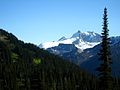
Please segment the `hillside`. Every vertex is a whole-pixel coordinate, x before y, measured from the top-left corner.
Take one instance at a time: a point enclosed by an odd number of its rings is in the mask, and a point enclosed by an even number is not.
[[[27,43],[22,42],[24,41],[19,40],[11,33],[9,33],[4,30],[0,29],[0,90],[79,90],[97,90],[97,82],[96,78],[80,69],[79,67],[74,64],[71,63],[66,61],[61,58],[46,51],[41,49],[33,44]]]

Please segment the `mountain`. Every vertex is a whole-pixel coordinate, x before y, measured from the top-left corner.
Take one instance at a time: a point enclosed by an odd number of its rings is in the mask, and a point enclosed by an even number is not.
[[[67,61],[56,55],[52,54],[45,50],[41,49],[35,45],[30,43],[25,43],[17,38],[15,35],[4,30],[0,29],[0,90],[85,90],[83,89],[90,90],[98,90],[97,87],[97,81],[96,77],[89,74],[81,69],[76,65]],[[69,48],[66,49],[71,50],[70,47],[74,47],[74,45],[69,45],[65,46]],[[65,47],[62,44],[61,43],[61,48]]]
[[[67,59],[72,62],[78,65],[84,61],[88,59],[87,58],[83,56],[87,56],[86,55],[82,56],[79,56],[80,53],[85,52],[83,51],[89,48],[92,48],[97,45],[101,42],[101,35],[94,32],[89,32],[91,31],[85,32],[83,32],[79,31],[75,33],[69,38],[63,37],[61,38],[57,41],[51,42],[47,42],[39,45],[40,48],[43,48],[52,53],[60,56],[64,58],[65,59]]]
[[[78,38],[86,42],[100,42],[101,40],[101,35],[97,33],[89,31],[81,33],[83,32],[79,31],[75,33],[74,33],[71,38]]]
[[[60,45],[50,48],[49,48],[46,50],[57,55],[61,56],[65,53],[72,52],[72,51],[76,51],[78,48],[74,46],[76,45],[73,44],[58,44]]]
[[[50,52],[60,56],[65,59],[67,59],[67,60],[76,64],[82,68],[88,71],[89,72],[95,73],[96,75],[96,69],[99,65],[100,63],[98,59],[100,57],[97,54],[99,51],[101,47],[101,43],[100,45],[101,40],[101,36],[99,34],[92,32],[88,31],[83,33],[79,31],[75,33],[71,36],[73,37],[67,38],[63,38],[63,41],[62,39],[57,42],[58,43],[57,45],[50,48],[45,49],[48,50]],[[120,76],[120,68],[119,70],[120,66],[120,49],[119,51],[120,47],[120,36],[115,36],[117,37],[111,37],[110,39],[111,55],[113,63],[112,67],[113,71],[113,74],[117,76]],[[70,41],[70,43],[65,43],[65,41]],[[59,43],[62,42],[64,43]]]
[[[73,37],[68,38],[64,37],[61,38],[57,41],[43,43],[39,45],[39,47],[45,49],[52,48],[53,51],[53,47],[57,47],[58,45],[58,48],[60,44],[64,45],[69,44],[74,44],[75,46],[76,47],[82,51],[83,50],[88,48],[92,48],[93,47],[101,42],[101,36],[98,34],[93,32],[87,31],[89,32],[86,32],[83,33],[79,31],[75,33],[71,36]]]
[[[111,53],[112,63],[113,61],[112,67],[112,71],[114,72],[112,72],[114,76],[120,76],[120,36],[118,37],[119,36],[115,37],[111,37],[110,39],[111,43],[110,45]],[[85,50],[83,54],[87,54],[85,53],[88,52],[89,56],[92,55],[90,58],[86,58],[88,59],[84,62],[80,64],[80,67],[85,69],[90,72],[94,73],[97,71],[95,71],[98,66],[99,66],[100,62],[98,59],[99,59],[99,56],[97,54],[99,51],[101,47],[100,43],[99,45],[95,46],[94,48]]]

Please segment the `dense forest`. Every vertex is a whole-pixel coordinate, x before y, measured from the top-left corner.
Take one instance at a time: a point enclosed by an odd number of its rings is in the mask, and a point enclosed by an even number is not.
[[[95,76],[89,74],[82,70],[77,66],[71,63],[66,61],[55,55],[51,54],[48,52],[44,50],[40,49],[36,46],[32,44],[28,43],[24,43],[24,42],[17,39],[13,34],[9,33],[4,30],[0,29],[0,90],[97,90],[97,80]]]

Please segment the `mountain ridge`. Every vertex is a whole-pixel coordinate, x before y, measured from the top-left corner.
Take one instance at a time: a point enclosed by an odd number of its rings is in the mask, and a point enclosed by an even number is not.
[[[85,32],[82,32],[78,30],[79,31],[75,33],[69,38],[64,37],[66,36],[61,37],[58,41],[50,42],[43,43],[38,46],[41,48],[46,49],[51,48],[57,46],[59,46],[59,44],[73,44],[78,48],[82,50],[89,48],[91,48],[100,43],[101,41],[101,35],[94,32],[89,31]]]

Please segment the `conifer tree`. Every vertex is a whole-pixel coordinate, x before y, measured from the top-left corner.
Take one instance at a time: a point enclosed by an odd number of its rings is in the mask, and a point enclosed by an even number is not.
[[[108,23],[107,12],[107,8],[104,9],[103,21],[103,25],[102,38],[101,48],[100,53],[97,54],[101,57],[99,58],[101,62],[100,68],[99,66],[97,69],[98,72],[99,70],[98,78],[99,76],[99,84],[100,90],[112,90],[113,85],[111,84],[113,84],[112,81],[112,71],[111,66],[112,62],[110,56],[110,44],[109,46],[110,42],[108,36],[109,36]]]

